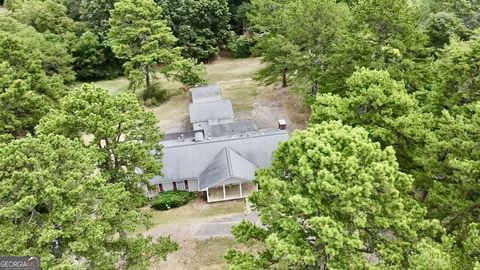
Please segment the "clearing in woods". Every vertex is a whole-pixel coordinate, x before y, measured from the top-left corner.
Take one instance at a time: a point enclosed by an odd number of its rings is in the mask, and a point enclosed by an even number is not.
[[[180,250],[169,255],[166,261],[150,265],[152,270],[176,270],[203,269],[207,270],[228,269],[223,259],[226,252],[229,248],[246,249],[257,249],[253,247],[248,247],[235,243],[231,236],[230,228],[245,218],[253,222],[258,222],[258,217],[252,213],[248,213],[244,201],[233,201],[210,204],[198,199],[188,205],[167,211],[156,211],[145,209],[153,214],[153,227],[147,230],[143,228],[139,229],[143,234],[155,237],[160,236],[169,236],[180,244]],[[274,86],[263,86],[254,81],[251,77],[262,67],[261,58],[236,59],[228,58],[220,58],[206,65],[209,83],[218,83],[222,90],[222,96],[232,100],[236,117],[240,119],[254,119],[259,128],[269,128],[276,127],[279,119],[287,120],[289,131],[305,128],[309,113],[298,95],[291,93],[287,89]],[[189,128],[188,109],[190,97],[183,92],[180,84],[164,80],[163,88],[168,90],[171,99],[157,107],[148,108],[157,116],[159,127],[165,132],[183,131]],[[110,90],[112,94],[128,91],[128,79],[121,77],[117,79],[94,82],[99,86]]]
[[[222,90],[222,96],[232,100],[236,116],[240,119],[255,119],[259,128],[276,127],[278,119],[283,119],[287,120],[289,131],[296,129],[301,129],[305,127],[309,112],[298,95],[291,93],[286,89],[273,86],[263,86],[254,81],[251,77],[262,67],[261,58],[236,59],[219,57],[218,59],[206,65],[209,83],[218,83]],[[162,87],[167,90],[171,97],[168,101],[157,107],[148,108],[157,116],[159,127],[165,132],[173,132],[182,131],[189,128],[188,117],[188,105],[190,101],[189,96],[182,91],[179,83],[164,80]],[[94,82],[99,86],[109,90],[113,93],[128,92],[128,81],[124,76],[114,79]]]

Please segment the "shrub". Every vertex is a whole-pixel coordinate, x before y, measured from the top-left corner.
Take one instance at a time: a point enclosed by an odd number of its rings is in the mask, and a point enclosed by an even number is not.
[[[163,192],[158,194],[153,200],[151,207],[157,210],[166,210],[188,204],[191,201],[196,197],[194,193],[186,191],[169,191]]]
[[[234,57],[239,58],[247,58],[251,56],[252,54],[251,49],[255,46],[256,42],[256,40],[254,37],[245,35],[241,35],[229,42],[228,46],[227,47]]]
[[[157,106],[165,102],[169,99],[168,91],[165,89],[159,88],[156,84],[152,90],[151,96],[152,94],[151,101],[151,105],[153,106]],[[144,99],[146,99],[146,98],[144,94]]]

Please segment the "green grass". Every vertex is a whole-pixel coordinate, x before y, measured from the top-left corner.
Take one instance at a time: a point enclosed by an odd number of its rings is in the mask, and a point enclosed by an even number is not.
[[[250,79],[254,73],[258,71],[262,66],[261,62],[259,58],[248,58],[242,59],[226,58],[222,58],[217,60],[210,64],[206,65],[207,72],[208,76],[208,81],[211,83],[227,81],[246,79]]]
[[[129,81],[126,77],[122,76],[117,78],[112,79],[95,81],[91,82],[100,87],[108,90],[114,95],[120,93],[127,93],[132,91],[128,89],[129,87]],[[158,75],[159,77],[159,82],[162,89],[166,89],[170,95],[176,95],[180,94],[180,90],[183,84],[177,82],[168,80],[162,76]],[[89,82],[76,82],[72,84],[71,83],[70,88],[75,88],[85,83],[91,83]],[[142,89],[137,89],[137,96],[142,92]]]
[[[234,112],[243,112],[252,110],[254,101],[264,88],[252,80],[252,75],[261,68],[262,64],[259,58],[236,59],[232,58],[221,58],[211,63],[206,65],[208,81],[211,83],[219,83],[222,89],[222,94],[224,98],[231,99],[234,107]],[[189,99],[187,95],[183,95],[182,86],[179,82],[170,81],[165,78],[160,79],[162,88],[167,90],[169,95],[170,99],[166,102],[157,107],[150,108],[155,114],[160,124],[160,128],[169,127],[176,124],[171,121],[177,122],[182,121],[179,116],[183,117],[188,111]],[[107,89],[113,94],[124,93],[129,93],[129,81],[124,77],[117,78],[92,82],[98,86]],[[68,86],[72,89],[80,86],[83,82],[77,82]],[[137,95],[141,96],[141,90],[137,90]]]
[[[94,82],[94,84],[98,86],[99,87],[109,90],[112,94],[116,94],[124,92],[129,92],[128,88],[129,84],[129,80],[124,77],[121,77],[113,79]]]
[[[223,94],[224,98],[228,98],[232,101],[235,112],[240,112],[249,111],[253,110],[254,106],[254,101],[260,92],[262,88],[256,82],[252,81],[242,81],[242,82],[231,84],[221,84]]]

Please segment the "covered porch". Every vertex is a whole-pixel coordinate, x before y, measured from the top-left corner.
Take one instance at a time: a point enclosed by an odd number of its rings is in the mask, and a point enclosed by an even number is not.
[[[257,190],[257,186],[253,182],[249,181],[248,182],[232,183],[227,183],[211,187],[209,187],[206,191],[207,198],[207,202],[215,202],[231,200],[240,199],[248,197],[251,193]]]

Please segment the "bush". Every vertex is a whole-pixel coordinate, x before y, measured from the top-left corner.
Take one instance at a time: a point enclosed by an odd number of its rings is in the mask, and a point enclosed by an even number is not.
[[[166,210],[188,204],[191,201],[196,197],[194,193],[186,191],[169,191],[163,192],[158,194],[153,200],[151,207],[157,210]]]
[[[229,42],[228,46],[227,47],[234,57],[239,58],[246,58],[251,57],[252,53],[251,49],[255,46],[256,42],[255,38],[251,36],[241,35]]]
[[[167,90],[166,89],[162,89],[157,86],[154,86],[154,87],[152,90],[151,104],[149,105],[156,106],[157,106],[165,102],[169,99],[169,95]],[[144,98],[145,99],[146,99],[145,95]]]

